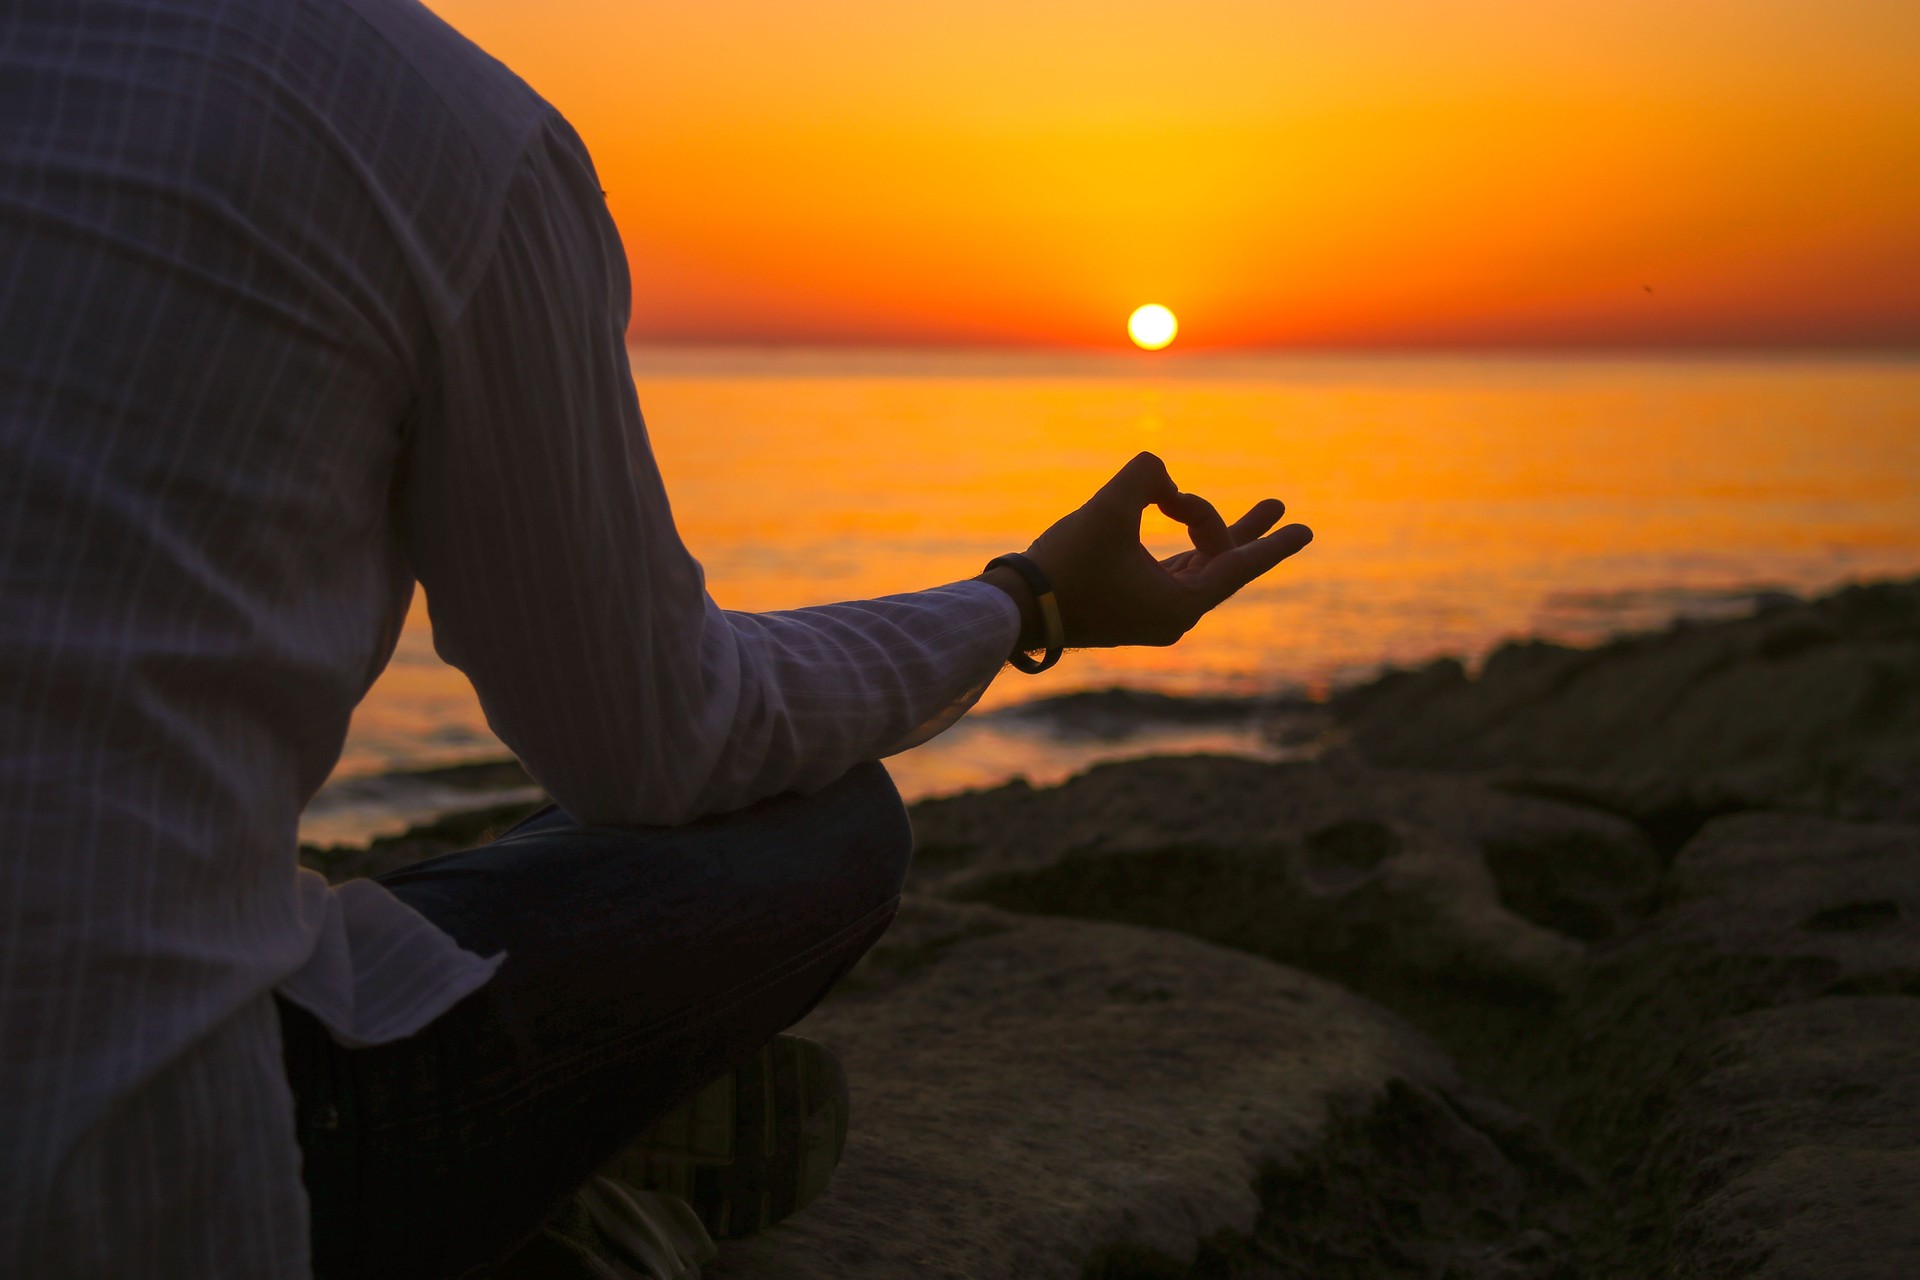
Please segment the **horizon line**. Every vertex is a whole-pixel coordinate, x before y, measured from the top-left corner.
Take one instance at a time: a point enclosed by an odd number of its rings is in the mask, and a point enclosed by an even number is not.
[[[1118,360],[1143,365],[1204,359],[1323,357],[1684,358],[1814,358],[1920,359],[1920,339],[1903,343],[1696,342],[1649,344],[1611,343],[1469,343],[1213,345],[1147,351],[1121,345],[1053,344],[1005,342],[954,342],[765,338],[669,338],[651,335],[626,338],[627,348],[665,352],[747,354],[830,353],[906,356],[921,355],[1017,355]]]

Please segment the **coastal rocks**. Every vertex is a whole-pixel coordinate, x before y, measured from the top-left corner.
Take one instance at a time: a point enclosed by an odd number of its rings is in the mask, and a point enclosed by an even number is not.
[[[1920,1000],[1909,997],[1839,996],[1734,1017],[1715,1025],[1687,1062],[1694,1076],[1674,1098],[1650,1146],[1658,1179],[1684,1208],[1675,1219],[1666,1256],[1692,1275],[1763,1278],[1883,1277],[1894,1280],[1920,1274]]]
[[[1804,817],[1753,813],[1714,822],[1681,852],[1666,882],[1654,937],[1686,965],[1703,945],[1719,956],[1761,961],[1799,975],[1807,995],[1893,993],[1920,996],[1920,828],[1902,825],[1842,823]]]
[[[1370,995],[1427,1029],[1479,1078],[1524,1101],[1604,1180],[1605,1190],[1573,1230],[1572,1259],[1554,1236],[1541,1249],[1575,1274],[1599,1276],[1856,1277],[1920,1275],[1920,971],[1920,828],[1757,811],[1711,820],[1660,873],[1658,859],[1628,824],[1592,811],[1504,794],[1468,777],[1192,759],[1111,765],[1044,793],[1016,787],[917,806],[914,817],[930,859],[916,874],[929,890],[1015,908],[1163,925],[1297,964]],[[1391,1198],[1399,1165],[1381,1155],[1392,1107],[1373,1111],[1364,1160],[1296,1176],[1286,1192],[1264,1178],[1265,1221],[1297,1231],[1340,1185]],[[1518,923],[1556,937],[1566,948],[1555,965]],[[1513,1237],[1503,1257],[1524,1268],[1527,1247]]]
[[[1620,933],[1650,906],[1660,867],[1656,855],[1630,823],[1596,811],[1497,791],[1473,780],[1447,776],[1193,757],[1112,763],[1045,792],[1014,786],[916,805],[915,889],[1016,910],[1117,920],[1178,930],[1322,973],[1417,1016],[1464,1004],[1534,1005],[1565,993],[1591,943]]]
[[[299,823],[303,842],[322,849],[364,839],[370,830],[404,831],[409,826],[432,822],[444,815],[526,802],[542,797],[542,791],[517,760],[507,757],[434,767],[332,778],[310,799]]]
[[[544,798],[496,805],[449,814],[429,823],[415,826],[400,835],[376,837],[366,845],[300,846],[300,865],[320,872],[332,883],[354,878],[374,877],[435,856],[470,849],[496,838],[545,805]]]
[[[1345,736],[1312,765],[1195,757],[1110,764],[1046,791],[1019,784],[915,805],[916,859],[900,922],[801,1028],[842,1052],[856,1085],[848,1158],[828,1195],[772,1233],[725,1246],[711,1277],[1075,1276],[1087,1280],[1446,1276],[1459,1280],[1645,1280],[1650,1276],[1841,1280],[1920,1275],[1920,722],[1920,583],[1874,588],[1581,651],[1540,644],[1508,646],[1476,678],[1445,662],[1344,693],[1328,708]],[[359,850],[310,851],[334,875],[470,845],[519,816],[502,809]],[[1144,706],[1104,694],[1068,704],[1086,733],[1123,722]]]
[[[1114,1280],[1205,1274],[1260,1274],[1493,1277],[1548,1275],[1566,1240],[1565,1200],[1581,1182],[1526,1119],[1477,1094],[1433,1045],[1393,1016],[1321,979],[1186,937],[1124,926],[1028,917],[909,897],[894,928],[824,1005],[795,1029],[835,1048],[854,1083],[854,1120],[845,1157],[827,1195],[783,1225],[754,1238],[725,1244],[705,1273],[714,1280],[1103,1277]]]
[[[1706,817],[1747,808],[1790,809],[1861,820],[1920,821],[1920,582],[1858,586],[1807,604],[1777,601],[1750,619],[1675,627],[1584,651],[1536,642],[1512,644],[1495,652],[1475,679],[1451,658],[1337,695],[1331,706],[1346,743],[1372,763],[1404,767],[1505,771],[1513,785],[1605,805],[1635,817],[1676,848]]]
[[[1641,931],[1596,954],[1581,992],[1571,1003],[1561,1053],[1548,1070],[1568,1085],[1556,1127],[1598,1166],[1612,1168],[1632,1201],[1641,1262],[1688,1276],[1859,1277],[1920,1275],[1920,1035],[1920,827],[1840,823],[1798,816],[1751,814],[1717,820],[1681,851],[1664,888],[1665,904]]]
[[[1233,696],[1170,695],[1151,691],[1119,687],[1097,690],[1086,690],[1037,699],[983,714],[1006,720],[1041,724],[1060,737],[1072,739],[1123,740],[1147,725],[1195,727],[1227,726],[1234,727],[1270,723],[1280,717],[1322,710],[1319,705],[1297,697],[1250,698]]]
[[[914,806],[920,846],[908,900],[895,927],[800,1028],[841,1052],[856,1086],[848,1157],[828,1194],[772,1233],[728,1245],[706,1273],[735,1279],[1062,1275],[1092,1280],[1443,1276],[1464,1280],[1920,1276],[1920,827],[1758,811],[1711,820],[1666,866],[1632,823],[1588,808],[1510,794],[1467,775],[1191,758],[1108,765],[1050,791],[1016,786]],[[381,846],[381,859],[471,843],[509,816],[495,813]]]
[[[1664,1086],[1677,1055],[1714,1021],[1760,1009],[1841,996],[1920,997],[1920,827],[1847,823],[1800,816],[1753,813],[1718,819],[1682,850],[1663,886],[1663,906],[1642,929],[1593,955],[1569,1015],[1574,1034],[1569,1060],[1600,1085],[1586,1116],[1574,1116],[1591,1145],[1604,1148],[1621,1132],[1628,1143],[1638,1142],[1646,1087]]]

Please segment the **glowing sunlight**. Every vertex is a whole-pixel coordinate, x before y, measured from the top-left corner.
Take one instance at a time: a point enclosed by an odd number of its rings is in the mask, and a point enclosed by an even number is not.
[[[1177,319],[1168,308],[1159,304],[1146,304],[1136,309],[1128,320],[1128,333],[1135,344],[1145,350],[1153,351],[1163,349],[1172,342],[1178,331]]]

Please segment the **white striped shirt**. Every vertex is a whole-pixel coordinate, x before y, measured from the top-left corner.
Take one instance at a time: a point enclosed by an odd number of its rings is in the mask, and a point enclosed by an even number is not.
[[[346,1043],[381,1043],[416,1031],[493,971],[374,884],[332,889],[295,865],[297,815],[337,759],[351,711],[389,656],[415,579],[425,585],[440,652],[471,676],[493,727],[561,803],[585,821],[672,823],[830,781],[850,765],[940,729],[975,699],[1010,650],[1019,621],[1008,597],[976,581],[874,601],[763,615],[723,614],[675,531],[625,365],[626,261],[583,146],[550,106],[411,0],[0,0],[0,1276],[304,1276],[306,1211],[271,995],[276,989],[313,1011]]]

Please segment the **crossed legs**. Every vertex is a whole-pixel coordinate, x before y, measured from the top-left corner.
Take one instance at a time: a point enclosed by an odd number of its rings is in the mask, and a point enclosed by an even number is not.
[[[882,934],[895,913],[912,846],[904,809],[883,768],[868,763],[811,797],[784,796],[679,828],[594,828],[549,808],[491,844],[406,867],[381,881],[473,952],[508,956],[493,980],[412,1038],[372,1048],[343,1049],[305,1012],[282,1003],[282,1028],[312,1211],[315,1266],[319,1276],[458,1276],[487,1266],[533,1232],[591,1173],[654,1121],[804,1015]]]

